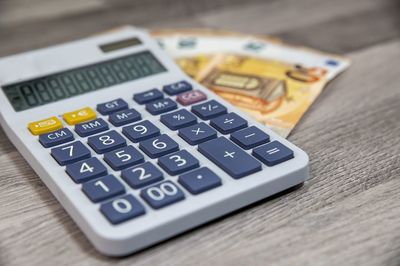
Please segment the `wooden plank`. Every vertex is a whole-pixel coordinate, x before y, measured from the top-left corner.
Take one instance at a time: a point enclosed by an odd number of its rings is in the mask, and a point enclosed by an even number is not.
[[[127,24],[139,26],[147,24],[156,24],[164,26],[164,21],[171,21],[170,25],[175,23],[172,21],[186,19],[185,25],[190,26],[203,26],[193,18],[197,13],[213,10],[221,10],[227,5],[234,7],[244,1],[238,0],[217,0],[195,1],[177,0],[171,1],[159,0],[151,1],[141,0],[139,1],[107,1],[105,7],[98,9],[90,9],[72,14],[58,17],[49,17],[45,19],[12,25],[3,25],[0,21],[0,39],[3,43],[0,47],[0,56],[4,56],[10,54],[43,47],[50,45],[85,37],[92,34],[108,30],[112,28]],[[24,8],[20,16],[30,12],[29,8]],[[0,7],[0,17],[2,17],[5,10]],[[63,0],[63,3],[69,4],[69,1]],[[249,3],[261,0],[250,0]]]
[[[308,152],[311,158],[311,178],[304,186],[290,193],[264,201],[225,217],[184,235],[171,240],[133,256],[117,260],[104,257],[97,253],[36,175],[6,138],[4,132],[0,131],[0,228],[0,265],[83,265],[104,265],[111,264],[132,265],[188,265],[201,263],[247,265],[259,264],[269,261],[279,265],[308,264],[322,265],[327,262],[350,265],[370,265],[386,262],[396,262],[398,245],[395,241],[399,236],[399,183],[396,178],[400,176],[398,146],[400,142],[400,122],[398,118],[400,97],[398,86],[400,79],[397,68],[400,63],[400,40],[372,47],[350,55],[355,65],[328,86],[289,138]]]
[[[206,14],[198,18],[206,26],[228,29],[251,33],[260,33],[277,36],[288,42],[309,46],[335,53],[344,53],[349,52],[400,36],[399,28],[400,24],[399,13],[400,5],[398,1],[392,0],[377,1],[373,0],[353,1],[344,0],[332,1],[304,0],[300,3],[295,0],[285,0],[268,2],[229,9],[225,11]]]

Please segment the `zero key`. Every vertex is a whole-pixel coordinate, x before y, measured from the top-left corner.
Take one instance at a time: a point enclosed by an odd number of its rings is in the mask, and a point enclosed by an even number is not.
[[[261,163],[253,157],[247,153],[238,146],[233,143],[224,137],[219,137],[219,138],[208,141],[199,145],[198,150],[205,156],[222,169],[231,176],[236,179],[238,179],[256,172],[262,169]]]

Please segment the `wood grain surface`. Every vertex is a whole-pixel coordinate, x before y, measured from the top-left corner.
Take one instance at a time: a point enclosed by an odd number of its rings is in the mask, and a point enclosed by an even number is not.
[[[309,153],[311,165],[311,177],[304,185],[257,203],[134,255],[119,259],[106,258],[96,251],[0,129],[0,265],[268,265],[400,265],[400,12],[400,3],[395,0],[348,0],[326,1],[316,0],[248,1],[228,0],[186,1],[180,0],[130,1],[126,0],[52,1],[0,0],[0,56],[15,53],[79,38],[125,24],[154,28],[163,27],[210,27],[277,36],[291,43],[306,45],[325,51],[346,54],[353,62],[351,68],[329,84],[289,137],[289,139]]]

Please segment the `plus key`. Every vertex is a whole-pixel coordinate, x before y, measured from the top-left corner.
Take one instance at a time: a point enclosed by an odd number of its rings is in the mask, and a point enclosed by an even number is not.
[[[256,172],[262,169],[261,163],[253,157],[244,151],[239,147],[224,137],[219,137],[219,138],[208,141],[199,145],[198,150],[205,156],[222,169],[231,176],[236,179],[238,179]]]

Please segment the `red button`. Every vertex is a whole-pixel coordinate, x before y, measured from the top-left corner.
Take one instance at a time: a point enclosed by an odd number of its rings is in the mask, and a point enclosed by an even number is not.
[[[193,104],[207,99],[207,98],[206,94],[205,94],[199,90],[194,90],[186,92],[185,92],[178,95],[176,101],[185,106]]]

